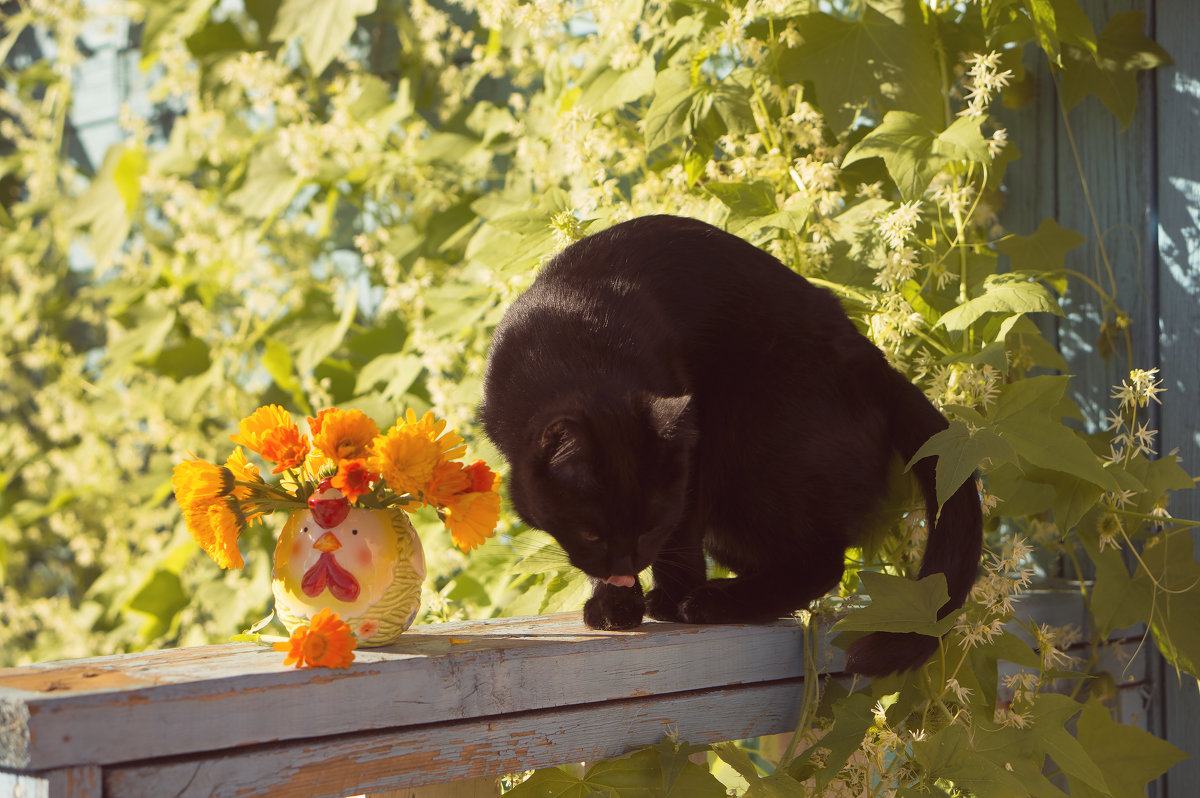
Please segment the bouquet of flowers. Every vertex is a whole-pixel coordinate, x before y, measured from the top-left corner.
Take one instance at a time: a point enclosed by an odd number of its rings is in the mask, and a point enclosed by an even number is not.
[[[405,513],[426,505],[435,509],[461,551],[471,551],[494,533],[500,510],[499,477],[483,461],[461,462],[466,450],[462,439],[428,411],[420,419],[410,410],[384,433],[362,411],[331,408],[307,419],[311,440],[281,407],[270,404],[241,421],[232,439],[236,446],[222,466],[193,457],[175,466],[172,483],[190,534],[223,569],[241,569],[244,564],[237,541],[249,524],[279,509],[290,513],[277,541],[272,576],[275,612],[293,636],[275,643],[276,650],[289,652],[285,665],[349,667],[356,645],[387,645],[408,628],[420,605],[420,585],[426,571],[421,545]],[[265,479],[245,455],[248,449],[272,465],[272,479]],[[270,618],[237,639],[267,642],[267,636],[256,633]]]
[[[371,509],[434,507],[457,546],[466,553],[494,534],[500,508],[499,477],[482,461],[460,462],[467,451],[462,439],[428,411],[419,419],[411,409],[384,433],[369,416],[357,410],[326,409],[307,419],[311,441],[282,407],[271,405],[262,407],[239,423],[237,434],[230,436],[236,445],[223,466],[195,458],[180,462],[175,468],[172,483],[191,535],[222,568],[242,569],[244,562],[236,542],[247,525],[278,509],[288,511],[310,507],[318,493],[333,488],[353,506]],[[273,465],[274,482],[263,479],[258,468],[247,460],[243,446]]]

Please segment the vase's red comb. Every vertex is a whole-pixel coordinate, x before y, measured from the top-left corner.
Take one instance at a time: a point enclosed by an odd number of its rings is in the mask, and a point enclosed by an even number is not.
[[[341,492],[331,487],[327,478],[321,482],[317,491],[308,498],[308,506],[313,518],[320,527],[327,529],[335,528],[344,521],[350,511],[350,503]]]

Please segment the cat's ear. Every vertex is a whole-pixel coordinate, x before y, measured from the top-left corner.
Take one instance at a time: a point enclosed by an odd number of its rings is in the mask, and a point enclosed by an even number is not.
[[[696,433],[694,414],[694,404],[690,394],[675,396],[647,396],[645,403],[652,427],[657,434],[665,440],[689,442],[695,439]]]

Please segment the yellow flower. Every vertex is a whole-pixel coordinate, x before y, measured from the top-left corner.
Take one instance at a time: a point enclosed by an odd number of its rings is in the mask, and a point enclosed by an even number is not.
[[[238,538],[245,527],[245,519],[235,501],[225,498],[213,502],[189,505],[183,509],[188,530],[195,540],[222,569],[242,569],[244,563],[237,546]]]
[[[261,407],[239,423],[239,433],[230,437],[234,442],[256,452],[276,465],[272,472],[277,474],[302,465],[309,451],[308,438],[300,433],[299,429],[282,407],[275,405]]]
[[[248,462],[241,446],[235,448],[226,461],[225,466],[232,474],[235,480],[239,482],[245,482],[264,483],[259,470],[254,464]],[[232,493],[240,501],[245,501],[253,496],[253,489],[247,486],[234,486]],[[247,521],[251,521],[265,514],[263,512],[247,516]]]
[[[369,467],[380,474],[390,488],[397,493],[421,494],[425,492],[435,470],[439,463],[461,457],[465,450],[461,439],[452,430],[445,433],[446,421],[435,419],[431,411],[418,420],[410,408],[405,417],[372,443]]]
[[[230,469],[197,459],[183,461],[174,467],[172,483],[177,501],[183,507],[200,503],[211,502],[230,493],[234,488],[235,475]]]
[[[313,435],[313,445],[328,458],[337,461],[358,459],[366,457],[371,443],[379,433],[378,425],[364,413],[358,410],[342,410],[331,408],[320,411],[316,417],[307,419]]]
[[[460,493],[452,497],[443,511],[444,523],[449,530],[456,547],[465,552],[469,552],[493,535],[499,518],[500,504],[500,495],[493,491]]]
[[[308,626],[299,626],[288,641],[278,642],[273,645],[274,650],[288,653],[283,664],[304,667],[348,668],[354,658],[355,638],[348,624],[341,620],[338,615],[327,607],[320,610],[311,620]]]
[[[258,467],[248,461],[241,447],[235,447],[235,449],[226,460],[225,467],[230,470],[237,481],[262,483],[264,481],[260,474]],[[245,487],[236,487],[233,492],[240,498],[245,498],[251,489]]]

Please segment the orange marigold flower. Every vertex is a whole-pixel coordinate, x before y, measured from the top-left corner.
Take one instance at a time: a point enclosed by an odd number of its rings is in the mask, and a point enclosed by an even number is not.
[[[272,646],[275,650],[288,653],[283,664],[304,667],[348,668],[354,658],[355,638],[348,624],[341,620],[338,615],[326,607],[321,610],[312,618],[307,626],[300,626],[292,634],[288,641],[277,642]]]
[[[310,449],[309,441],[306,436],[301,435],[295,425],[289,428],[281,428],[270,434],[263,440],[263,448],[260,453],[266,459],[277,464],[272,472],[276,474],[298,467],[304,464]]]
[[[295,426],[286,410],[277,405],[267,405],[259,408],[252,414],[241,421],[238,426],[238,434],[230,436],[234,442],[260,454],[264,438],[270,433],[280,428],[291,426]]]
[[[308,418],[309,427],[312,432],[314,446],[327,457],[336,461],[366,458],[371,443],[380,432],[376,423],[362,411],[330,408],[319,412],[316,418]]]
[[[500,495],[492,491],[463,493],[454,496],[447,504],[443,512],[444,522],[450,532],[454,543],[462,551],[469,552],[493,535],[499,518],[500,504]]]
[[[501,480],[500,475],[493,472],[483,460],[475,460],[464,469],[470,479],[470,486],[467,491],[474,492],[499,491]]]
[[[184,508],[184,515],[189,533],[213,560],[223,569],[240,569],[245,565],[236,542],[247,523],[235,501],[228,497],[212,502],[193,504]]]
[[[365,459],[342,460],[337,472],[331,479],[330,483],[332,487],[338,490],[348,499],[351,504],[355,503],[359,497],[371,491],[370,484],[379,479],[379,474],[371,472],[368,467]]]
[[[466,452],[462,440],[452,430],[445,433],[446,420],[436,420],[430,411],[418,420],[410,408],[405,417],[372,443],[370,466],[380,473],[391,489],[398,493],[420,494],[425,492],[437,465],[444,460],[454,460]]]
[[[229,468],[220,466],[198,459],[184,461],[176,465],[173,471],[172,483],[177,501],[185,509],[189,506],[209,503],[229,494],[234,490],[235,475]]]
[[[230,437],[234,442],[256,452],[276,465],[272,472],[277,474],[303,464],[310,448],[308,438],[300,433],[299,429],[285,410],[277,405],[267,405],[260,408],[239,423],[239,433]]]
[[[471,478],[467,471],[460,462],[443,460],[436,466],[426,487],[424,493],[426,503],[438,506],[444,506],[457,494],[469,491],[471,486]]]

